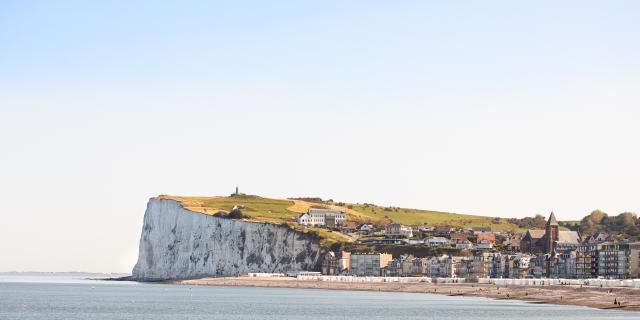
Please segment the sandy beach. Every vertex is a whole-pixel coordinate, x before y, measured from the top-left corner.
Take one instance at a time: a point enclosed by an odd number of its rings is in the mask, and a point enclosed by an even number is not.
[[[193,285],[233,286],[258,287],[293,288],[340,290],[426,293],[460,296],[472,296],[496,299],[514,299],[539,303],[544,303],[582,306],[606,309],[616,309],[632,311],[640,311],[640,289],[626,288],[606,288],[569,285],[547,286],[497,286],[489,284],[474,284],[470,283],[454,284],[414,283],[359,283],[301,280],[287,277],[274,278],[235,277],[209,278],[177,281],[176,284]],[[614,305],[614,300],[621,301],[621,306]]]

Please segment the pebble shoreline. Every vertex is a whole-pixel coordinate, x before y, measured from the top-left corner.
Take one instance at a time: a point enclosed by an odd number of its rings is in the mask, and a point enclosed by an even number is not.
[[[357,283],[322,281],[300,280],[293,278],[285,278],[227,277],[225,278],[209,278],[175,281],[176,284],[191,285],[233,286],[256,287],[293,288],[337,290],[399,292],[441,294],[455,296],[465,296],[484,297],[494,299],[511,299],[539,303],[582,306],[605,309],[613,309],[631,311],[640,311],[640,288],[607,288],[573,285],[521,286],[515,285],[503,286],[488,284],[467,283],[449,284],[423,283]],[[614,305],[614,301],[621,301],[621,305]]]

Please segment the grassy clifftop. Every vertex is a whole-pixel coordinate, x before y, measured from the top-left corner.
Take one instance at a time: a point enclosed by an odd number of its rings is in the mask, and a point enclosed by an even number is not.
[[[369,204],[360,204],[338,203],[322,201],[315,201],[300,199],[273,199],[250,195],[242,195],[226,197],[198,197],[168,196],[164,195],[157,198],[162,199],[171,199],[179,201],[186,209],[211,215],[218,214],[228,214],[234,206],[239,205],[243,206],[242,213],[247,219],[252,221],[274,223],[278,224],[290,222],[295,217],[313,207],[321,207],[342,210],[347,213],[348,220],[357,223],[368,223],[383,225],[392,221],[407,225],[426,224],[431,226],[436,225],[446,225],[465,228],[478,227],[490,227],[495,231],[522,231],[517,226],[503,219],[481,216],[434,211],[391,207],[385,207]]]
[[[290,220],[299,214],[288,209],[295,204],[293,200],[263,198],[258,196],[244,195],[229,197],[218,196],[214,197],[167,196],[163,195],[156,198],[161,199],[171,199],[180,202],[186,209],[210,215],[221,214],[227,214],[237,205],[243,205],[242,214],[251,220],[255,221],[279,224]]]
[[[305,212],[314,204],[296,200],[263,198],[258,196],[250,195],[242,195],[226,197],[219,196],[213,197],[170,196],[162,195],[155,198],[158,199],[170,199],[180,202],[187,209],[196,212],[204,213],[208,215],[227,214],[237,205],[242,207],[241,212],[245,219],[251,221],[278,224],[286,223],[293,228],[303,232],[317,232],[326,244],[338,242],[348,242],[352,240],[349,237],[336,232],[331,232],[327,230],[318,228],[302,228],[292,222],[293,218],[297,217],[300,213]]]

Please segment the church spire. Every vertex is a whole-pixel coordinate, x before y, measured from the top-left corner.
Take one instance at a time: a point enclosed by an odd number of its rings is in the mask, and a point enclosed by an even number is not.
[[[546,224],[548,226],[557,226],[558,224],[558,222],[555,216],[553,211],[552,211]]]

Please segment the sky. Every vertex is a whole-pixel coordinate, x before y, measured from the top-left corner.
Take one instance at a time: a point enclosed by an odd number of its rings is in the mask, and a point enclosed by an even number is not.
[[[228,195],[238,185],[241,192],[279,198],[311,196],[344,201],[506,217],[522,217],[554,211],[560,220],[580,219],[596,208],[612,214],[640,211],[640,132],[640,2],[636,1],[247,1],[7,1],[0,1],[0,271],[64,271],[129,272],[135,263],[146,201],[156,195]]]

